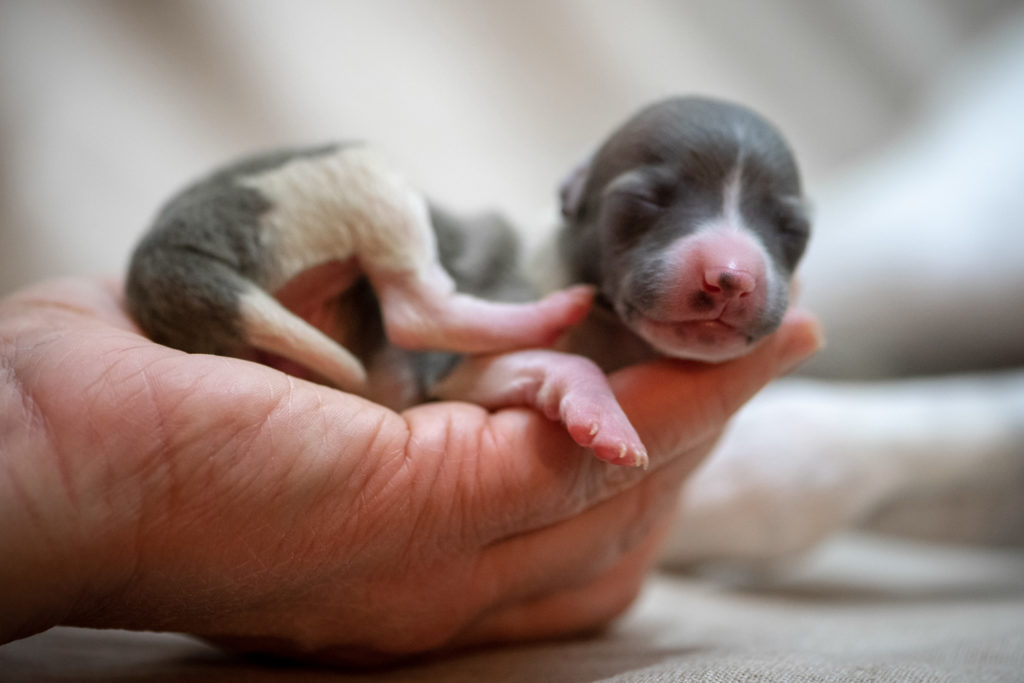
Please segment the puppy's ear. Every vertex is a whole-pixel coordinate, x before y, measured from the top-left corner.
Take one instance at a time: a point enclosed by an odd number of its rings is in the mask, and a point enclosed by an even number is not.
[[[578,218],[583,200],[583,193],[589,173],[591,157],[589,156],[571,170],[561,184],[559,192],[560,196],[561,212],[563,216],[568,219]]]

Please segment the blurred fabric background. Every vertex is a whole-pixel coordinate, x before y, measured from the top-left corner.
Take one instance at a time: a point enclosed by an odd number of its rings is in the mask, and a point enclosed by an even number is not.
[[[1008,0],[861,0],[853,1],[777,0],[770,2],[565,0],[482,3],[465,0],[348,2],[306,1],[130,2],[4,0],[0,2],[0,295],[38,278],[63,274],[117,274],[124,266],[131,246],[163,200],[186,181],[237,154],[260,148],[344,139],[368,139],[381,144],[434,199],[458,209],[500,208],[522,225],[535,226],[563,174],[625,116],[654,98],[677,93],[705,93],[739,100],[764,112],[786,132],[798,154],[812,195],[912,127],[928,89],[998,28],[1019,4]]]

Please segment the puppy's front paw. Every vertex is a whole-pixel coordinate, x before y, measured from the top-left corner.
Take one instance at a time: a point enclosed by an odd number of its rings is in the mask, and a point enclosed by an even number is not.
[[[638,435],[616,399],[604,373],[595,363],[584,357],[561,352],[544,350],[528,350],[512,353],[468,358],[432,389],[431,394],[438,398],[464,400],[494,409],[512,406],[527,406],[539,411],[548,419],[562,421],[574,442],[593,451],[598,458],[613,464],[648,468],[648,455]]]
[[[538,404],[550,419],[560,419],[575,442],[592,450],[597,457],[612,464],[647,468],[649,463],[648,455],[639,436],[615,398],[604,374],[597,366],[585,358],[573,356],[565,356],[549,373],[538,393]]]

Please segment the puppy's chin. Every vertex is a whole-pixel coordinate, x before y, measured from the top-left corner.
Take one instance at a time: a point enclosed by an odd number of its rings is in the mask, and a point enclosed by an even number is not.
[[[755,347],[763,336],[752,337],[735,327],[717,320],[678,322],[667,323],[645,318],[635,322],[634,331],[660,353],[670,357],[712,363],[724,362],[747,354]]]

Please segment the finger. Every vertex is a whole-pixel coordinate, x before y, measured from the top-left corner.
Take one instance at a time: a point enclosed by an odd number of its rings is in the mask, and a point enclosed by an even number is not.
[[[781,327],[750,354],[729,362],[717,365],[667,360],[630,367],[613,374],[610,381],[629,417],[652,454],[652,467],[657,467],[657,458],[671,458],[674,453],[720,429],[724,422],[771,380],[794,369],[823,346],[823,335],[817,320],[805,311],[796,309],[789,311]]]
[[[559,589],[518,602],[503,605],[493,610],[463,633],[456,644],[461,646],[515,642],[566,637],[595,631],[622,614],[636,599],[650,570],[662,541],[671,526],[671,516],[664,516],[650,533],[615,564],[594,575],[581,575],[578,581]]]
[[[531,599],[589,581],[617,564],[651,533],[659,521],[672,516],[682,483],[702,456],[712,449],[714,439],[696,447],[688,458],[678,458],[623,492],[562,522],[495,542],[486,548],[479,561],[476,575],[477,595],[515,602]]]
[[[604,464],[573,443],[560,427],[527,410],[503,410],[492,415],[475,456],[480,460],[475,477],[478,485],[470,492],[469,509],[485,542],[516,532],[538,528],[566,519],[638,483],[643,477],[643,471]],[[821,346],[821,333],[815,320],[805,313],[791,313],[780,329],[746,357],[718,365],[663,360],[628,368],[610,377],[619,401],[647,447],[653,470],[685,455],[693,446],[717,435],[730,415],[771,379],[792,369]]]

